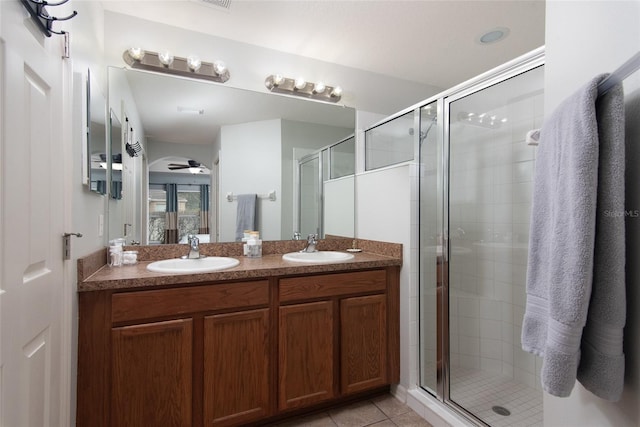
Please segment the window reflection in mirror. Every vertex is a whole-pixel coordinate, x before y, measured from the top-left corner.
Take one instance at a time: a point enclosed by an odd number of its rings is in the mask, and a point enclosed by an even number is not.
[[[355,137],[352,136],[332,146],[327,150],[329,151],[330,167],[329,178],[332,179],[340,178],[346,176],[355,174]]]
[[[122,126],[120,121],[113,110],[111,110],[110,117],[110,148],[111,158],[109,164],[111,182],[110,189],[110,197],[115,200],[120,200],[122,197],[122,171],[123,167],[122,158]]]
[[[148,216],[148,227],[147,232],[149,244],[176,243],[186,243],[188,234],[197,235],[201,243],[210,243],[209,217],[210,203],[210,169],[197,159],[188,159],[176,157],[168,157],[156,161],[149,165]],[[169,212],[175,212],[175,222],[176,232],[168,232],[169,224],[174,223]],[[166,190],[169,185],[175,185],[175,202],[170,201],[170,195],[174,192]],[[170,236],[175,236],[176,242],[167,241]],[[174,210],[166,208],[170,205],[175,205]],[[196,162],[200,165],[195,167]]]
[[[89,190],[104,196],[107,192],[107,180],[106,157],[107,150],[106,129],[106,101],[95,78],[92,73],[88,69],[86,82],[87,106],[86,114],[87,150],[87,165]]]
[[[187,243],[187,237],[191,234],[198,236],[200,243],[209,243],[209,234],[202,233],[201,221],[203,212],[201,192],[197,186],[179,185],[177,194],[178,200],[177,218],[178,234],[178,243]],[[149,228],[148,232],[150,244],[155,244],[164,243],[166,227],[166,191],[163,185],[150,185],[149,198]]]

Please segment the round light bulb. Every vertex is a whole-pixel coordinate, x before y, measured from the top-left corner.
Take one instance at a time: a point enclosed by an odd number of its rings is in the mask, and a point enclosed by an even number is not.
[[[336,86],[333,90],[330,96],[339,97],[342,95],[343,91],[343,90],[340,86]]]
[[[305,88],[306,86],[306,80],[302,77],[298,77],[295,81],[294,86],[296,89],[301,90]]]
[[[322,82],[317,82],[314,86],[314,92],[318,94],[319,94],[323,93],[326,89],[326,85]]]
[[[194,55],[192,55],[187,58],[187,62],[188,68],[194,72],[198,71],[200,68],[202,64],[200,58]]]
[[[173,63],[174,58],[172,54],[168,51],[165,51],[158,54],[158,58],[160,62],[164,65],[168,67],[169,66]]]
[[[145,53],[145,52],[142,48],[138,47],[132,47],[128,49],[128,52],[132,59],[139,61],[144,57]]]
[[[223,61],[217,60],[219,61],[215,61],[213,65],[214,71],[219,75],[224,74],[227,69],[226,65]]]
[[[278,86],[284,82],[284,77],[280,74],[277,74],[273,75],[273,82],[274,86]]]

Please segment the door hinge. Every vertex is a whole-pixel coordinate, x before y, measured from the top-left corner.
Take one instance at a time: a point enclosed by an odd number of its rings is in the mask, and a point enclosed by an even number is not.
[[[70,237],[73,236],[80,238],[82,237],[82,233],[64,233],[62,237],[63,237],[63,260],[67,260],[71,259],[71,248]]]
[[[70,58],[70,36],[69,32],[64,32],[63,41],[64,45],[63,48],[63,58],[66,59]]]

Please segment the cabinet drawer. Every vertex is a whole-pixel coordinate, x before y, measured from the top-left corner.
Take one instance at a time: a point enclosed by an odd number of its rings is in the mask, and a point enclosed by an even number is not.
[[[204,286],[194,286],[190,287],[117,293],[112,295],[112,323],[121,322],[172,315],[178,315],[215,310],[247,307],[261,305],[267,305],[269,301],[269,288],[267,279],[262,281],[244,282]]]
[[[284,278],[279,281],[280,302],[323,297],[340,296],[355,293],[375,291],[384,291],[386,288],[386,274],[385,270],[374,270],[369,271],[318,275],[292,278]]]

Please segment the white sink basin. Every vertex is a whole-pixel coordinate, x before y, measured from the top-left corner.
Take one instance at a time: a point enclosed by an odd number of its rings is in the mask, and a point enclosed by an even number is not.
[[[343,252],[327,251],[319,251],[315,252],[293,252],[282,255],[283,260],[287,261],[303,263],[331,263],[347,261],[354,258],[353,254]]]
[[[226,257],[217,257],[214,256],[197,259],[170,259],[153,262],[147,266],[147,269],[154,272],[169,273],[202,273],[216,271],[234,267],[240,263],[238,259]]]

